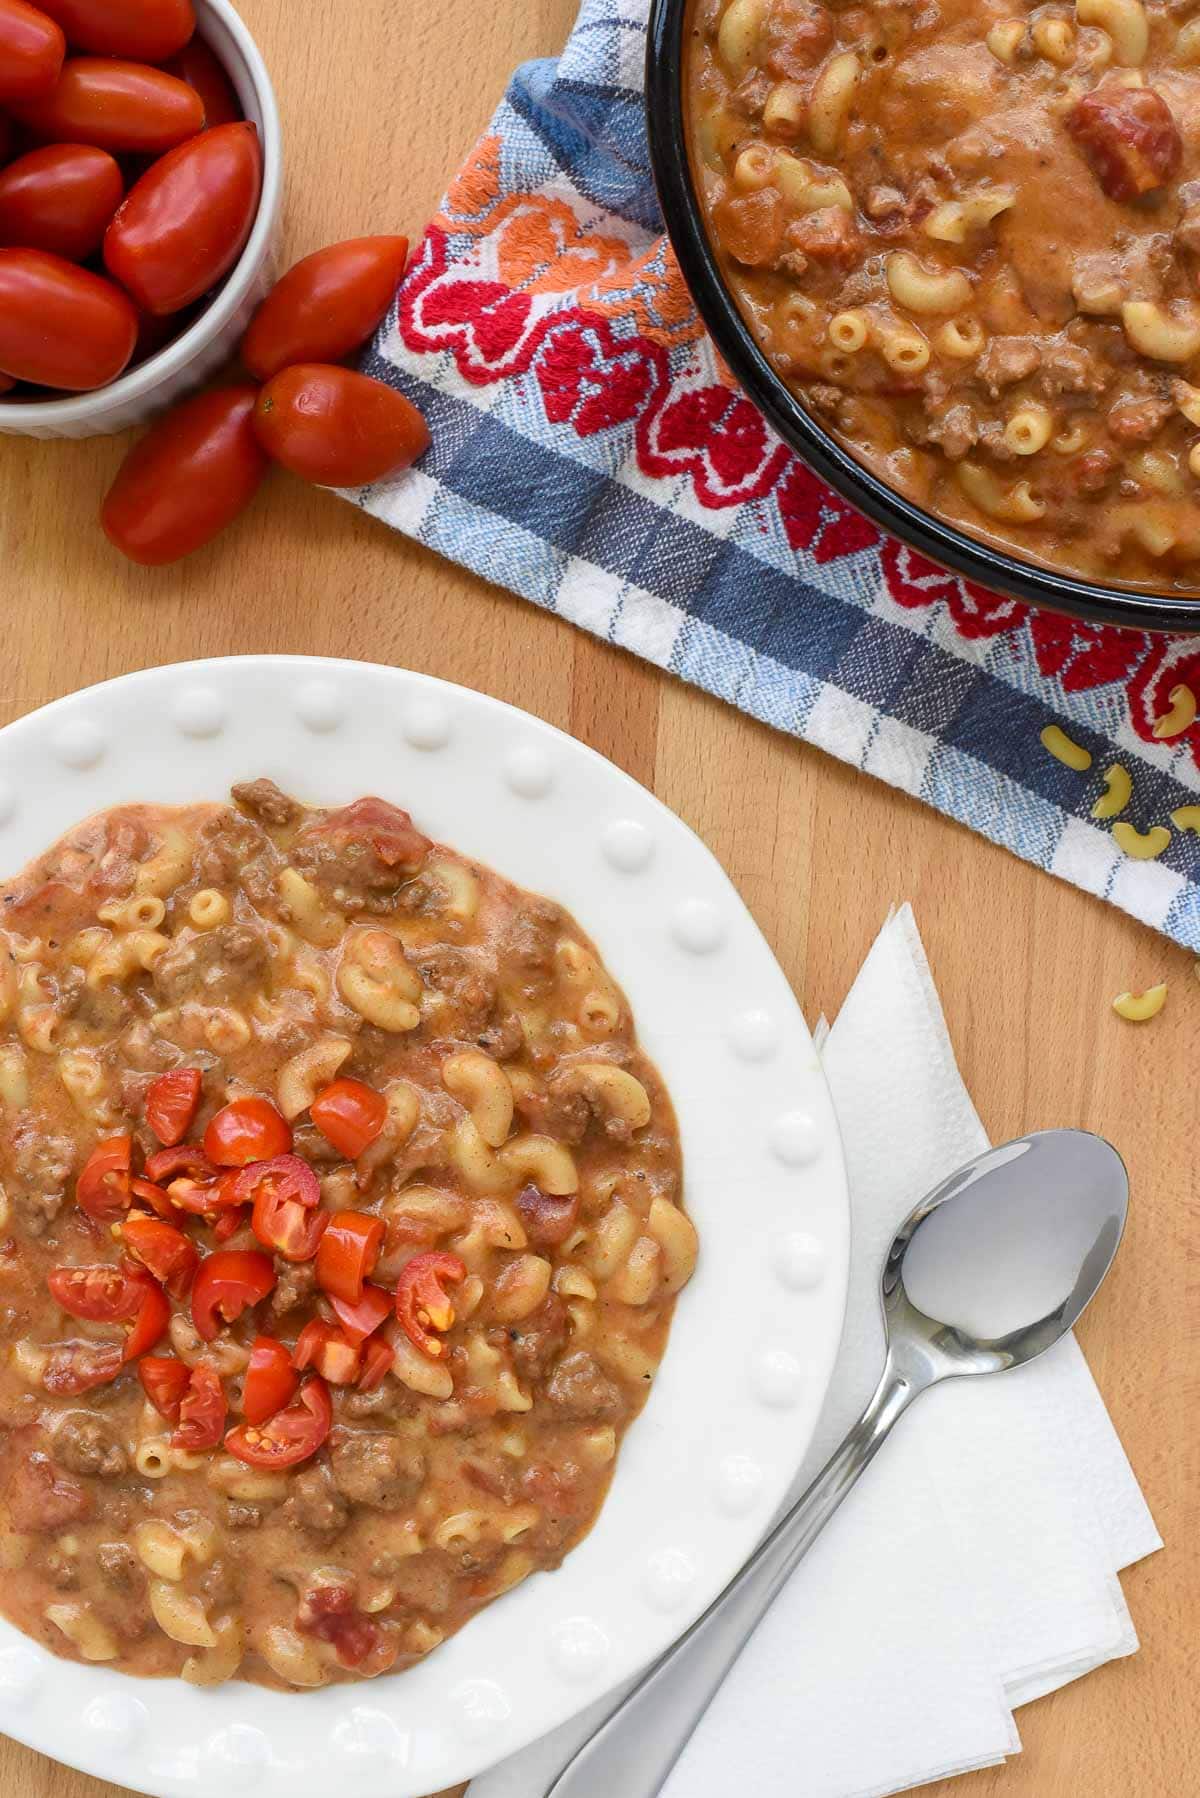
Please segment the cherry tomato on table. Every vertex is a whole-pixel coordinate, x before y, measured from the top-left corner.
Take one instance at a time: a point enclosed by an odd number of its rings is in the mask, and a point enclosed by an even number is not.
[[[292,1355],[292,1366],[299,1371],[312,1368],[331,1384],[339,1385],[352,1384],[358,1379],[361,1363],[361,1348],[350,1342],[338,1329],[321,1319],[314,1319],[307,1324],[301,1332]]]
[[[196,23],[192,0],[39,0],[45,12],[57,22],[74,48],[103,56],[130,58],[149,63],[161,63],[177,53],[191,40]]]
[[[442,1359],[448,1348],[442,1338],[455,1323],[456,1311],[444,1287],[461,1284],[467,1276],[467,1266],[457,1255],[443,1251],[435,1251],[416,1256],[406,1264],[400,1275],[395,1295],[396,1315],[406,1334],[416,1347],[430,1359]]]
[[[304,363],[337,363],[365,343],[387,313],[406,268],[409,244],[405,237],[374,237],[350,241],[321,250],[299,262],[281,279],[254,316],[241,348],[242,363],[253,376],[265,382],[289,366]]]
[[[291,1354],[286,1346],[273,1338],[260,1335],[254,1342],[243,1386],[242,1407],[247,1422],[253,1425],[262,1424],[291,1402],[299,1384],[299,1376],[292,1365]]]
[[[103,1141],[91,1152],[76,1182],[75,1200],[85,1213],[96,1221],[110,1223],[119,1219],[130,1205],[133,1140],[129,1135],[120,1135]]]
[[[327,1387],[320,1377],[314,1375],[305,1380],[295,1402],[277,1413],[262,1426],[247,1424],[232,1429],[225,1438],[226,1450],[248,1465],[266,1469],[286,1468],[303,1462],[316,1453],[328,1436],[332,1423],[332,1406]]]
[[[87,145],[55,145],[33,150],[0,171],[0,244],[40,249],[76,262],[86,260],[97,249],[125,191],[120,167],[110,153]]]
[[[191,1369],[187,1387],[182,1395],[178,1424],[171,1438],[172,1446],[184,1452],[200,1452],[214,1447],[221,1441],[227,1414],[227,1403],[220,1376],[210,1367],[200,1364]]]
[[[137,1370],[140,1381],[150,1402],[162,1417],[173,1423],[178,1423],[182,1398],[188,1387],[191,1369],[175,1357],[147,1355],[139,1361]]]
[[[13,378],[57,389],[91,391],[112,382],[130,362],[137,336],[137,312],[128,298],[114,284],[61,258],[39,250],[0,248],[0,370]]]
[[[105,150],[159,156],[201,131],[204,123],[203,103],[193,88],[176,78],[143,63],[80,56],[66,62],[57,85],[44,98],[11,104],[13,115],[40,136],[53,141],[90,144]]]
[[[109,272],[133,297],[143,311],[160,316],[179,311],[212,289],[236,262],[251,233],[261,193],[262,157],[256,126],[243,122],[201,133],[163,156],[135,184],[113,219],[104,239],[104,259]]]
[[[271,1292],[277,1282],[274,1267],[269,1257],[256,1251],[220,1250],[206,1257],[201,1264],[192,1287],[191,1302],[192,1321],[204,1341],[214,1340],[223,1324],[234,1322],[247,1309],[257,1304]]]
[[[66,43],[62,30],[44,11],[27,4],[25,0],[0,0],[0,103],[8,104],[38,99],[52,91],[59,81],[66,53]]]
[[[323,1291],[352,1305],[358,1305],[362,1301],[364,1284],[378,1261],[385,1235],[385,1224],[381,1218],[365,1213],[341,1211],[332,1216],[321,1240],[316,1259],[317,1280]]]
[[[255,429],[267,454],[293,473],[316,484],[335,487],[355,487],[374,482],[411,465],[429,445],[429,431],[420,413],[395,389],[350,370],[330,365],[307,364],[285,369],[262,390],[255,411]]]
[[[167,72],[186,82],[198,93],[204,106],[207,130],[241,120],[244,115],[235,89],[222,63],[206,42],[197,34],[182,51],[165,64]]]
[[[161,1144],[167,1147],[177,1146],[183,1141],[194,1119],[199,1103],[202,1085],[202,1072],[195,1068],[175,1068],[157,1077],[147,1091],[144,1110],[146,1122]]]
[[[204,1151],[211,1162],[220,1167],[243,1167],[252,1162],[267,1161],[290,1154],[293,1139],[291,1127],[271,1102],[263,1098],[248,1097],[234,1100],[218,1111],[208,1125],[204,1137]]]
[[[120,1227],[122,1239],[133,1256],[177,1299],[183,1300],[189,1290],[200,1258],[198,1249],[190,1237],[174,1225],[158,1217],[151,1217],[139,1212],[128,1215]]]
[[[312,1121],[331,1144],[349,1159],[354,1160],[380,1135],[387,1117],[387,1102],[382,1095],[363,1083],[351,1078],[342,1078],[334,1082],[317,1095],[309,1109]]]

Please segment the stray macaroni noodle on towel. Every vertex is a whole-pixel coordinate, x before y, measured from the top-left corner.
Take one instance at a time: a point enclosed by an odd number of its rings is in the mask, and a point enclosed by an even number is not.
[[[59,1655],[209,1685],[234,1677],[299,1689],[408,1667],[532,1572],[555,1567],[591,1526],[607,1492],[624,1430],[640,1410],[664,1351],[675,1298],[693,1272],[698,1239],[682,1205],[681,1149],[669,1096],[638,1045],[628,1004],[589,940],[562,909],[422,835],[407,814],[375,798],[313,812],[261,779],[234,789],[234,805],[124,806],[81,823],[4,890],[0,935],[0,1542],[3,1615]]]

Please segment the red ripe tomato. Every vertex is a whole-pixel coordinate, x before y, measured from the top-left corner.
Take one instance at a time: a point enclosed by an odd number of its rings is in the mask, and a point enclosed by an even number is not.
[[[119,1219],[128,1208],[131,1198],[132,1138],[126,1134],[103,1141],[91,1152],[76,1182],[76,1202],[88,1216],[99,1222],[110,1223]]]
[[[295,1154],[284,1154],[267,1161],[253,1162],[227,1177],[229,1196],[239,1203],[250,1203],[267,1194],[284,1201],[293,1202],[303,1209],[312,1209],[319,1205],[321,1193],[317,1176],[309,1165]]]
[[[147,1355],[140,1360],[137,1368],[138,1376],[150,1402],[159,1413],[170,1422],[178,1423],[181,1402],[188,1385],[191,1371],[184,1363],[173,1357]]]
[[[255,413],[255,427],[266,452],[289,471],[315,484],[336,487],[357,487],[376,481],[410,466],[429,445],[429,432],[422,416],[401,393],[383,383],[338,366],[309,364],[290,367],[272,379],[260,394]]]
[[[175,1208],[166,1190],[153,1182],[136,1176],[130,1181],[131,1195],[149,1205],[155,1214],[166,1221],[171,1221],[176,1214]]]
[[[236,263],[251,233],[261,193],[262,157],[256,126],[244,121],[201,133],[164,155],[137,181],[113,219],[104,238],[104,259],[109,272],[130,293],[143,311],[160,316],[177,312],[212,289]]]
[[[360,1348],[348,1341],[341,1331],[321,1319],[314,1319],[305,1326],[298,1338],[292,1358],[293,1368],[302,1371],[311,1367],[331,1384],[353,1384],[360,1373]]]
[[[191,0],[41,0],[44,10],[59,24],[74,48],[101,56],[126,57],[149,63],[162,63],[189,42],[195,28],[195,16]]]
[[[220,1250],[204,1258],[192,1287],[191,1306],[193,1322],[202,1339],[209,1342],[215,1339],[223,1323],[232,1323],[248,1308],[257,1304],[269,1294],[276,1284],[274,1265],[269,1257],[256,1251]]]
[[[366,1344],[363,1351],[363,1369],[358,1382],[358,1389],[365,1393],[373,1392],[381,1385],[393,1366],[394,1352],[390,1344],[380,1337],[374,1336]]]
[[[48,1288],[56,1303],[71,1316],[86,1321],[113,1323],[128,1320],[136,1313],[142,1301],[144,1281],[117,1266],[105,1265],[55,1268],[47,1277]]]
[[[460,1284],[467,1276],[467,1267],[459,1257],[448,1252],[435,1251],[416,1256],[406,1264],[400,1275],[395,1295],[396,1315],[405,1332],[417,1348],[430,1359],[442,1359],[448,1352],[443,1338],[455,1321],[456,1313],[444,1286]]]
[[[182,1397],[178,1425],[171,1438],[172,1446],[186,1452],[200,1452],[214,1447],[221,1441],[227,1413],[227,1403],[221,1380],[216,1371],[202,1363],[191,1369],[187,1388]]]
[[[373,1334],[389,1317],[393,1308],[393,1296],[378,1285],[364,1284],[362,1297],[356,1305],[330,1294],[330,1303],[345,1335],[351,1343],[360,1344]]]
[[[61,258],[39,250],[0,248],[0,370],[15,379],[64,390],[90,391],[108,384],[121,374],[130,361],[137,338],[137,314],[130,300],[114,284]]]
[[[292,1365],[290,1352],[285,1345],[271,1337],[259,1336],[255,1340],[243,1386],[242,1409],[249,1425],[260,1425],[290,1403],[299,1384],[299,1377]]]
[[[104,150],[82,145],[53,145],[34,150],[16,160],[0,173],[0,244],[40,249],[74,262],[85,261],[97,249],[124,193],[124,180],[116,160]]]
[[[176,1068],[156,1078],[146,1093],[145,1118],[149,1127],[164,1146],[172,1147],[180,1144],[190,1128],[199,1104],[203,1076],[198,1068]]]
[[[55,1396],[74,1396],[111,1382],[121,1371],[125,1361],[118,1344],[77,1343],[59,1345],[52,1351],[41,1381],[45,1390]]]
[[[172,1145],[156,1152],[147,1159],[145,1172],[148,1179],[159,1184],[170,1182],[178,1176],[185,1175],[200,1181],[216,1181],[220,1173],[200,1148],[190,1145]]]
[[[207,129],[238,121],[244,116],[235,89],[221,62],[205,41],[196,34],[182,51],[165,64],[167,72],[186,82],[199,94],[205,109]]]
[[[264,1246],[294,1262],[308,1261],[315,1254],[330,1214],[316,1209],[320,1200],[320,1186],[311,1168],[297,1156],[285,1155],[268,1162],[254,1163],[228,1178],[230,1193],[242,1202],[253,1201],[252,1226],[255,1235]]]
[[[225,1440],[226,1449],[238,1459],[251,1466],[268,1469],[279,1469],[299,1464],[315,1454],[327,1438],[332,1424],[332,1406],[327,1387],[319,1376],[311,1376],[303,1383],[296,1401],[275,1415],[262,1427],[246,1424],[231,1430]]]
[[[253,1162],[270,1160],[290,1154],[292,1147],[292,1129],[275,1106],[265,1098],[247,1097],[232,1101],[215,1114],[204,1134],[204,1150],[210,1161],[220,1167],[243,1167]]]
[[[160,1287],[148,1278],[142,1281],[140,1302],[132,1322],[123,1352],[123,1362],[133,1362],[155,1347],[165,1332],[170,1320],[170,1307],[167,1299]]]
[[[144,566],[163,566],[203,548],[238,517],[253,500],[270,466],[251,424],[257,391],[248,385],[200,395],[173,410],[129,452],[102,506],[101,524],[110,541],[123,555]]]
[[[360,347],[373,333],[390,307],[406,268],[409,244],[405,237],[373,237],[345,242],[320,251],[299,262],[282,278],[258,310],[242,343],[241,356],[245,368],[260,381],[268,381],[288,366],[304,363],[336,363]]]
[[[182,1300],[187,1294],[200,1259],[198,1250],[191,1238],[171,1223],[139,1213],[128,1215],[120,1227],[123,1240],[134,1257],[177,1299]]]
[[[203,130],[203,102],[188,84],[141,62],[79,56],[66,62],[57,85],[45,97],[14,104],[10,108],[19,121],[48,141],[90,144],[109,151],[159,156]]]
[[[324,1292],[356,1306],[361,1302],[365,1281],[377,1263],[385,1235],[385,1225],[382,1219],[367,1213],[341,1211],[332,1216],[317,1251],[316,1266],[318,1282]]]
[[[410,814],[377,797],[366,796],[338,810],[329,813],[301,833],[302,837],[325,839],[338,849],[355,844],[367,844],[386,867],[418,868],[432,846],[431,841],[413,826]]]
[[[350,1160],[356,1159],[380,1135],[387,1117],[387,1103],[383,1096],[363,1083],[349,1077],[334,1082],[317,1095],[310,1109],[312,1121],[331,1144]]]
[[[7,103],[36,99],[51,92],[59,80],[66,51],[64,33],[45,12],[19,0],[0,0],[0,102]]]

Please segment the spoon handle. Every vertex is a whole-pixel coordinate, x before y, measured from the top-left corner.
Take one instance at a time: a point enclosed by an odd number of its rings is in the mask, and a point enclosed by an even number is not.
[[[873,1459],[896,1421],[925,1387],[900,1376],[890,1362],[865,1413],[814,1481],[708,1610],[650,1671],[572,1758],[543,1798],[656,1798],[734,1662],[794,1570]]]

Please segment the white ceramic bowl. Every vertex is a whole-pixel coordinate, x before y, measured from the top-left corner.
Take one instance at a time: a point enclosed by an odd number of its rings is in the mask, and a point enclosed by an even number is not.
[[[258,127],[264,160],[263,187],[256,223],[244,252],[212,303],[184,334],[151,358],[106,387],[87,394],[40,401],[0,403],[0,433],[45,438],[78,438],[116,433],[148,419],[201,384],[233,357],[254,311],[273,283],[282,196],[282,137],[274,90],[264,61],[250,33],[229,0],[195,0],[199,32],[222,62],[236,89],[245,116]]]
[[[259,657],[185,664],[131,675],[62,700],[0,731],[0,871],[13,872],[84,815],[116,802],[221,799],[233,780],[265,774],[315,804],[338,804],[369,791],[410,808],[421,827],[529,888],[553,895],[576,915],[629,995],[642,1039],[674,1097],[683,1143],[687,1199],[703,1243],[697,1276],[681,1297],[666,1357],[644,1414],[628,1433],[611,1493],[592,1532],[554,1574],[536,1576],[491,1606],[417,1668],[376,1682],[289,1695],[237,1682],[210,1692],[56,1659],[7,1624],[0,1624],[0,1730],[85,1771],[160,1798],[210,1798],[251,1791],[255,1798],[419,1798],[471,1776],[568,1719],[661,1652],[708,1605],[756,1545],[784,1497],[816,1427],[839,1344],[848,1274],[849,1214],[841,1144],[823,1072],[793,994],[754,922],[715,859],[679,820],[613,765],[535,718],[474,692],[393,668],[293,657]]]

